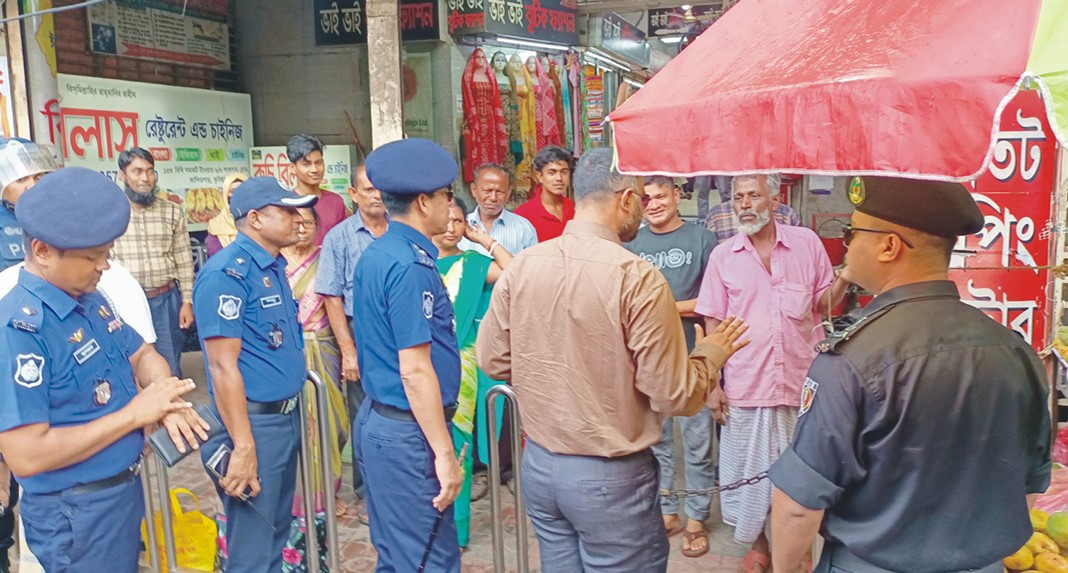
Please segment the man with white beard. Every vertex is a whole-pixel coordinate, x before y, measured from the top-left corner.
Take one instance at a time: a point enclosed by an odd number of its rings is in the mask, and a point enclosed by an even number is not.
[[[708,402],[714,418],[723,425],[720,450],[720,483],[727,484],[763,473],[789,446],[802,398],[807,370],[816,354],[814,346],[825,337],[819,316],[841,300],[849,283],[835,278],[827,253],[815,233],[810,229],[785,225],[772,219],[779,202],[780,176],[775,173],[734,177],[731,182],[731,200],[739,233],[716,247],[710,257],[698,297],[695,311],[706,318],[706,329],[713,329],[729,316],[736,316],[749,323],[751,344],[741,349],[725,367],[721,386],[714,389]],[[721,494],[721,506],[724,522],[735,527],[735,541],[753,545],[745,560],[746,571],[768,571],[771,551],[763,529],[771,504],[772,484],[766,480]]]

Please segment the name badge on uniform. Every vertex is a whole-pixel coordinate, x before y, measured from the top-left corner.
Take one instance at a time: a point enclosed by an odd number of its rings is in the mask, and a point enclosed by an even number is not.
[[[282,300],[280,295],[271,295],[273,296],[261,297],[259,300],[262,308],[270,308],[276,306],[282,305]]]
[[[109,402],[112,396],[111,383],[107,380],[98,380],[94,388],[94,403],[98,406],[104,406]]]
[[[269,344],[272,349],[278,349],[284,344],[284,336],[283,332],[276,323],[272,323],[272,327],[269,333],[268,338]]]
[[[100,350],[100,344],[93,338],[74,352],[74,358],[78,364],[83,364]]]

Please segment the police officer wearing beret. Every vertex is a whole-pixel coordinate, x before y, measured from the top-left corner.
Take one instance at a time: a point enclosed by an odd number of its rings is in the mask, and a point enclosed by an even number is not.
[[[454,453],[450,425],[460,386],[460,359],[454,328],[454,312],[436,266],[437,250],[429,237],[446,232],[451,196],[450,186],[458,174],[457,164],[443,148],[427,140],[410,139],[388,143],[368,155],[366,162],[367,177],[380,192],[392,219],[388,230],[365,251],[354,273],[354,330],[361,376],[368,398],[362,405],[353,425],[355,454],[365,482],[372,542],[378,553],[377,571],[416,572],[436,527],[426,571],[460,572],[460,556],[452,503],[461,489],[462,471]]]
[[[827,541],[817,572],[1002,572],[1001,559],[1017,550],[1031,535],[1028,507],[1050,482],[1050,422],[1047,404],[1048,390],[1043,364],[1025,340],[960,299],[956,285],[947,279],[947,269],[957,236],[980,232],[985,220],[963,185],[885,177],[854,178],[848,194],[856,209],[844,236],[848,251],[842,277],[878,295],[851,328],[822,342],[803,386],[800,415],[792,445],[769,471],[776,489],[772,508],[773,569],[785,572],[794,571],[819,530]]]
[[[289,533],[300,442],[300,429],[296,398],[307,378],[302,331],[297,318],[297,306],[285,274],[286,263],[279,250],[295,244],[303,219],[297,208],[314,206],[318,197],[297,195],[281,187],[274,177],[253,177],[237,188],[229,204],[239,232],[235,241],[208,260],[196,279],[193,291],[193,307],[215,407],[228,431],[206,443],[200,452],[223,503],[227,520],[228,573],[280,572],[282,552]],[[232,451],[227,469],[220,479],[208,462],[223,447]]]
[[[95,170],[68,167],[43,177],[33,191],[19,200],[15,212],[25,235],[26,263],[15,288],[0,301],[0,321],[4,326],[4,349],[0,359],[0,450],[23,488],[22,514],[28,545],[48,573],[99,571],[130,573],[138,571],[139,529],[144,512],[140,472],[145,427],[162,420],[179,450],[185,451],[185,441],[195,447],[194,431],[206,439],[206,425],[180,397],[194,387],[192,381],[172,378],[166,361],[114,312],[113,308],[95,290],[102,272],[108,268],[108,254],[115,239],[125,231],[130,217],[128,201],[112,181]]]

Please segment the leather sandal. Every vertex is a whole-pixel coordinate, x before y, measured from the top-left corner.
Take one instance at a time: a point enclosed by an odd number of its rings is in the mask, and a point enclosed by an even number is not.
[[[743,567],[746,573],[754,573],[754,569],[758,566],[761,567],[761,571],[767,572],[770,567],[770,556],[764,553],[761,553],[754,550],[750,550],[743,559]]]
[[[704,539],[705,543],[703,547],[698,549],[689,549],[685,547],[682,548],[682,553],[685,557],[692,558],[700,557],[708,553],[709,549],[708,534],[707,530],[702,529],[698,531],[692,531],[686,530],[682,532],[684,538],[691,543],[697,539]]]

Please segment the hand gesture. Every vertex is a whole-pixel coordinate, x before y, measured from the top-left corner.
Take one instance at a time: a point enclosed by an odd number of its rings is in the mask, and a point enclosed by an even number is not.
[[[726,425],[728,417],[728,406],[726,397],[722,387],[716,384],[709,394],[706,402],[713,418],[716,422],[722,425]]]
[[[464,237],[473,242],[485,248],[492,244],[493,239],[490,236],[485,230],[479,227],[475,226],[468,222],[465,226]]]
[[[749,344],[750,340],[746,339],[739,342],[739,338],[748,330],[748,325],[743,321],[731,315],[719,324],[709,335],[705,336],[703,328],[699,324],[695,325],[696,340],[698,344],[711,344],[725,353],[727,360],[740,349]]]
[[[350,348],[346,347],[341,350],[342,358],[342,368],[341,377],[343,381],[355,382],[359,381],[360,377],[359,373],[358,356],[354,346]]]
[[[179,397],[194,389],[195,385],[191,379],[170,378],[156,382],[141,390],[125,408],[133,417],[134,421],[138,427],[146,427],[159,421],[172,412],[191,410],[192,404],[183,400],[179,400]]]
[[[198,436],[201,441],[207,441],[209,425],[194,409],[187,409],[167,414],[163,417],[161,424],[167,431],[172,441],[180,453],[186,453],[185,443],[188,443],[191,448],[195,450],[199,448]]]
[[[257,473],[258,469],[258,462],[254,447],[246,448],[235,448],[231,455],[226,475],[219,480],[219,484],[227,495],[240,499],[245,497],[245,492],[251,490],[248,497],[255,497],[260,493],[261,489]]]
[[[456,457],[451,455],[435,456],[435,472],[441,486],[440,492],[433,500],[434,507],[439,511],[443,511],[453,502],[460,492],[463,481],[463,470],[460,463]]]

